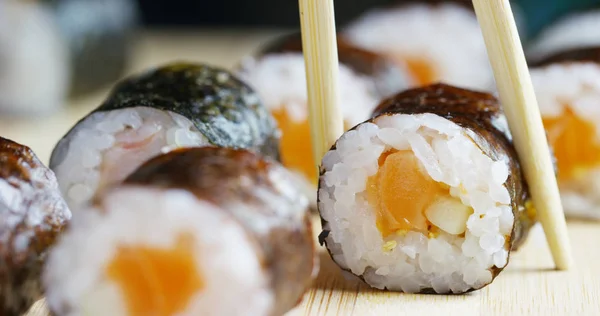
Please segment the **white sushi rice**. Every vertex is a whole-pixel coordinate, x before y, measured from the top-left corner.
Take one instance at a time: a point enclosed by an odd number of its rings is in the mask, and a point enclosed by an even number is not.
[[[574,114],[596,125],[596,141],[600,143],[600,65],[595,63],[560,63],[534,69],[530,71],[542,117],[549,118],[559,117],[568,105]],[[559,182],[563,205],[566,213],[579,216],[591,217],[600,219],[600,167],[590,169],[579,178],[564,182]]]
[[[594,10],[581,13],[572,14],[560,20],[543,31],[529,46],[527,52],[528,56],[534,60],[546,57],[561,51],[590,47],[600,46],[600,10]]]
[[[272,111],[284,108],[290,119],[295,122],[304,122],[308,120],[306,76],[304,59],[302,54],[294,53],[286,53],[282,54],[270,54],[257,59],[250,56],[242,61],[241,66],[237,74],[254,89],[268,108]],[[373,79],[358,73],[341,63],[339,69],[339,106],[346,122],[353,126],[369,118],[372,110],[377,106],[379,99]]]
[[[69,58],[68,51],[52,12],[44,5],[34,1],[0,1],[0,112],[23,115],[42,115],[56,110],[63,106],[67,95],[69,80]]]
[[[145,161],[161,153],[165,153],[177,148],[209,145],[208,141],[188,119],[176,113],[145,107],[134,107],[125,109],[95,113],[89,116],[72,130],[57,146],[52,158],[50,167],[55,171],[61,190],[69,206],[75,211],[84,206],[97,193],[100,184],[111,185],[124,179]],[[141,146],[132,154],[120,151],[119,146],[137,141],[141,141],[152,136],[153,140],[148,144]],[[107,164],[112,167],[108,170],[102,168]],[[107,156],[111,151],[115,152],[115,156]],[[127,136],[120,136],[123,131],[127,131]]]
[[[358,129],[346,133],[337,141],[337,149],[327,153],[322,162],[327,172],[320,178],[319,207],[322,216],[328,223],[324,229],[330,230],[327,240],[327,244],[336,262],[357,275],[362,275],[367,283],[375,287],[414,293],[430,287],[438,293],[453,292],[457,293],[484,286],[492,280],[491,269],[495,267],[503,268],[508,262],[508,249],[504,238],[511,235],[514,220],[508,191],[504,185],[509,173],[507,161],[494,161],[483,153],[459,126],[434,114],[400,115],[378,117],[373,123],[362,124]],[[404,235],[394,234],[384,239],[376,226],[375,210],[367,201],[366,185],[368,177],[375,175],[378,169],[378,160],[381,154],[392,149],[412,151],[432,179],[450,186],[450,194],[475,210],[467,219],[465,236],[453,235],[441,230],[439,236],[430,238],[416,231],[410,231]]]
[[[0,215],[2,219],[0,223],[0,243],[5,246],[10,238],[14,238],[9,251],[19,255],[26,252],[36,234],[36,229],[46,230],[51,229],[45,222],[53,225],[67,222],[71,217],[71,212],[67,207],[61,195],[56,178],[53,172],[44,166],[30,168],[28,181],[13,177],[6,179],[0,178]]]
[[[257,92],[269,110],[274,111],[284,109],[290,120],[297,123],[307,122],[308,118],[306,75],[304,59],[302,54],[294,53],[287,53],[283,54],[272,54],[259,58],[249,57],[243,60],[237,74]],[[369,118],[372,111],[377,105],[380,98],[376,90],[375,83],[373,79],[358,73],[340,63],[339,72],[339,106],[346,124],[353,126],[362,122]],[[313,184],[308,181],[301,172],[294,172],[299,187],[311,201],[316,201],[316,191]]]
[[[204,287],[192,296],[186,308],[176,315],[268,315],[274,302],[267,272],[262,266],[260,251],[254,239],[248,236],[241,225],[224,211],[197,199],[189,192],[177,190],[163,190],[135,187],[123,187],[104,196],[102,208],[76,214],[69,229],[51,253],[43,277],[46,288],[47,302],[53,311],[60,315],[68,316],[85,315],[90,316],[129,315],[124,294],[118,284],[106,276],[105,271],[119,247],[138,247],[162,249],[170,249],[181,234],[192,234],[194,243],[192,252],[197,263],[197,269],[204,282]]]
[[[401,56],[409,56],[432,61],[434,68],[439,75],[439,81],[449,84],[466,88],[488,90],[493,88],[494,84],[491,70],[483,37],[474,12],[456,4],[448,3],[433,6],[425,4],[413,4],[392,8],[375,9],[367,13],[347,27],[344,34],[356,45],[397,58]]]

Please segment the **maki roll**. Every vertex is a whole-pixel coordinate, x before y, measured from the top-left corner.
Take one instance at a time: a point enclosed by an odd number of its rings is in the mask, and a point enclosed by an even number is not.
[[[554,150],[558,171],[558,180],[563,206],[566,214],[572,216],[600,219],[600,53],[600,46],[562,51],[531,65],[531,74],[548,140]]]
[[[319,269],[309,219],[308,202],[295,188],[288,172],[277,163],[248,151],[225,148],[206,147],[181,149],[156,157],[139,168],[122,183],[95,199],[90,211],[80,213],[51,254],[44,276],[48,306],[58,315],[281,315],[298,303]]]
[[[549,142],[554,150],[558,171],[557,175],[561,198],[566,215],[570,216],[600,219],[600,116],[598,109],[600,102],[600,10],[592,10],[572,14],[556,22],[544,30],[527,50],[532,80]]]
[[[394,1],[388,6],[374,9],[359,17],[345,28],[344,35],[355,45],[383,54],[393,59],[399,66],[404,68],[410,75],[412,86],[416,87],[441,81],[453,85],[475,89],[493,89],[493,78],[484,41],[471,1],[453,0],[405,0]]]
[[[580,49],[598,47],[600,46],[600,9],[574,13],[562,18],[545,29],[527,47],[527,57],[532,64],[548,63],[547,59],[559,54]]]
[[[149,158],[176,148],[196,146],[219,146],[250,149],[272,157],[278,156],[278,132],[275,122],[252,89],[226,70],[201,64],[176,63],[167,65],[127,78],[118,84],[105,102],[75,125],[58,143],[51,156],[50,167],[56,172],[61,189],[69,206],[75,211],[83,205],[97,193],[108,186],[119,182]]]
[[[27,311],[34,302],[42,297],[42,289],[40,278],[45,260],[49,249],[70,218],[71,214],[59,192],[57,181],[52,171],[43,165],[30,148],[0,137],[0,315],[19,315]]]
[[[509,253],[523,242],[534,219],[535,214],[503,114],[496,99],[491,95],[439,84],[403,92],[383,101],[374,112],[374,117],[345,133],[322,160],[318,205],[323,224],[320,241],[325,244],[335,262],[342,268],[360,277],[372,287],[412,293],[462,293],[479,289],[490,283],[508,263]]]
[[[307,91],[304,59],[302,53],[302,42],[300,34],[293,34],[278,39],[267,45],[255,56],[246,58],[237,69],[239,76],[255,89],[276,120],[282,133],[281,144],[281,158],[284,165],[298,175],[298,182],[303,188],[312,203],[316,203],[316,194],[317,174],[314,168],[319,164],[313,160],[310,138],[310,130],[308,120]],[[339,36],[337,41],[340,66],[339,70],[340,106],[346,126],[351,127],[369,118],[371,112],[381,99],[407,87],[408,81],[405,73],[391,61],[378,54],[355,47]]]
[[[63,104],[67,94],[69,78],[68,67],[68,53],[64,46],[63,39],[60,30],[56,24],[51,10],[46,6],[34,1],[0,1],[0,113],[14,115],[41,115],[52,112],[60,108]]]

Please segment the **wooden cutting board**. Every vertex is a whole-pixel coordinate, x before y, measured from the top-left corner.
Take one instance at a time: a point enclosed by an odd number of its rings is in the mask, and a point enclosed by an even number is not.
[[[355,279],[347,279],[321,248],[321,271],[314,285],[297,308],[287,314],[291,316],[302,315],[426,315],[430,316],[443,315],[600,315],[600,234],[600,223],[571,221],[568,226],[577,266],[572,272],[554,272],[552,262],[541,228],[535,228],[525,246],[511,257],[509,267],[489,286],[480,291],[465,295],[413,295],[380,291],[372,289]],[[276,31],[230,31],[221,32],[183,31],[157,31],[141,34],[136,43],[133,64],[129,72],[134,72],[166,62],[176,60],[202,61],[226,67],[233,65],[243,56],[250,53],[264,41],[282,32]],[[75,100],[61,112],[49,117],[22,119],[0,118],[0,135],[30,146],[44,162],[48,161],[52,149],[56,143],[73,124],[101,102],[108,90],[104,90],[80,100]],[[40,301],[29,311],[28,316],[48,316],[44,301]],[[316,221],[317,232],[320,227]]]

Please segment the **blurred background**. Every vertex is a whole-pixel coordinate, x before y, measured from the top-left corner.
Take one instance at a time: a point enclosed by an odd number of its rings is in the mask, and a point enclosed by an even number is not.
[[[222,0],[218,1],[196,0],[136,0],[141,10],[143,24],[151,26],[241,26],[264,27],[299,27],[297,1],[283,0]],[[538,33],[544,26],[569,12],[589,9],[600,4],[600,0],[517,0],[513,3],[519,6],[526,18],[527,35],[532,36]],[[335,0],[336,22],[340,25],[345,24],[371,8],[394,2],[394,0]]]
[[[298,1],[282,0],[221,0],[217,1],[197,0],[0,0],[0,135],[28,144],[44,159],[58,139],[77,120],[99,105],[116,81],[125,76],[164,63],[176,60],[199,61],[230,68],[280,34],[299,30]],[[600,0],[515,0],[513,6],[518,19],[520,31],[524,41],[533,39],[550,24],[571,13],[600,7]],[[400,2],[419,2],[415,0],[335,0],[336,20],[339,29],[374,8]],[[468,0],[447,0],[453,2],[462,2],[470,5]],[[420,2],[444,2],[441,0],[420,0]]]

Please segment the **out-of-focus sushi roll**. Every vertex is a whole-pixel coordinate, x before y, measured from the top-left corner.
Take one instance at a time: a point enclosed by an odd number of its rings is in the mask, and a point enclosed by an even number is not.
[[[65,224],[70,219],[71,214],[60,194],[54,174],[40,162],[33,152],[27,147],[0,137],[0,315],[21,315],[37,300],[42,297],[42,288],[40,278],[47,253]]]
[[[96,199],[92,211],[79,213],[51,255],[44,276],[47,300],[51,310],[61,315],[281,315],[298,303],[319,269],[311,231],[307,200],[296,190],[289,173],[277,163],[244,150],[207,147],[177,150],[150,160],[131,175],[124,183]]]
[[[14,1],[0,1],[0,113],[15,115],[41,115],[54,111],[62,106],[67,94],[69,78],[68,65],[68,53],[51,10],[46,6],[34,1]]]
[[[567,215],[600,219],[600,46],[562,51],[548,56],[532,65],[530,72],[536,93],[548,139],[554,150],[558,169],[558,179],[562,202]],[[600,36],[600,28],[594,31]]]
[[[239,76],[255,89],[275,118],[282,133],[281,144],[281,157],[283,164],[298,174],[298,180],[312,203],[316,203],[316,185],[318,176],[315,170],[316,163],[312,155],[308,114],[306,80],[304,59],[302,53],[302,43],[300,33],[283,37],[268,45],[256,56],[245,59],[237,70]],[[339,76],[340,98],[339,102],[346,126],[349,128],[369,118],[371,112],[382,98],[386,97],[408,86],[408,79],[402,69],[389,60],[378,54],[355,47],[342,38],[338,38],[338,53],[340,64]]]
[[[58,144],[52,153],[50,166],[57,175],[61,189],[69,206],[75,211],[104,188],[122,180],[146,160],[158,154],[180,147],[205,146],[209,145],[250,149],[268,156],[278,157],[278,132],[274,121],[253,90],[226,70],[205,65],[180,63],[167,65],[124,80],[117,85],[104,103],[74,126]]]
[[[351,272],[376,288],[408,292],[461,293],[482,288],[493,280],[508,263],[509,253],[524,241],[535,215],[505,120],[496,99],[490,95],[439,84],[403,92],[382,102],[374,113],[374,118],[345,133],[323,159],[320,181],[318,206],[324,225],[320,240],[325,243],[334,261],[342,268]]]
[[[354,44],[383,54],[393,59],[411,74],[412,86],[419,86],[441,81],[450,84],[467,88],[480,89],[493,89],[493,78],[482,34],[470,1],[452,0],[404,0],[392,2],[391,6],[374,9],[364,14],[345,28],[344,35]]]
[[[600,47],[600,9],[575,13],[561,19],[545,29],[541,33],[532,43],[528,45],[527,56],[531,63],[536,64],[547,63],[546,59],[563,52],[587,48]]]
[[[69,68],[71,73],[70,88],[71,95],[80,95],[91,92],[120,79],[128,63],[130,51],[130,44],[137,19],[137,8],[134,0],[42,0],[49,3],[53,11],[54,18],[60,29],[66,45],[68,46],[70,59]]]

